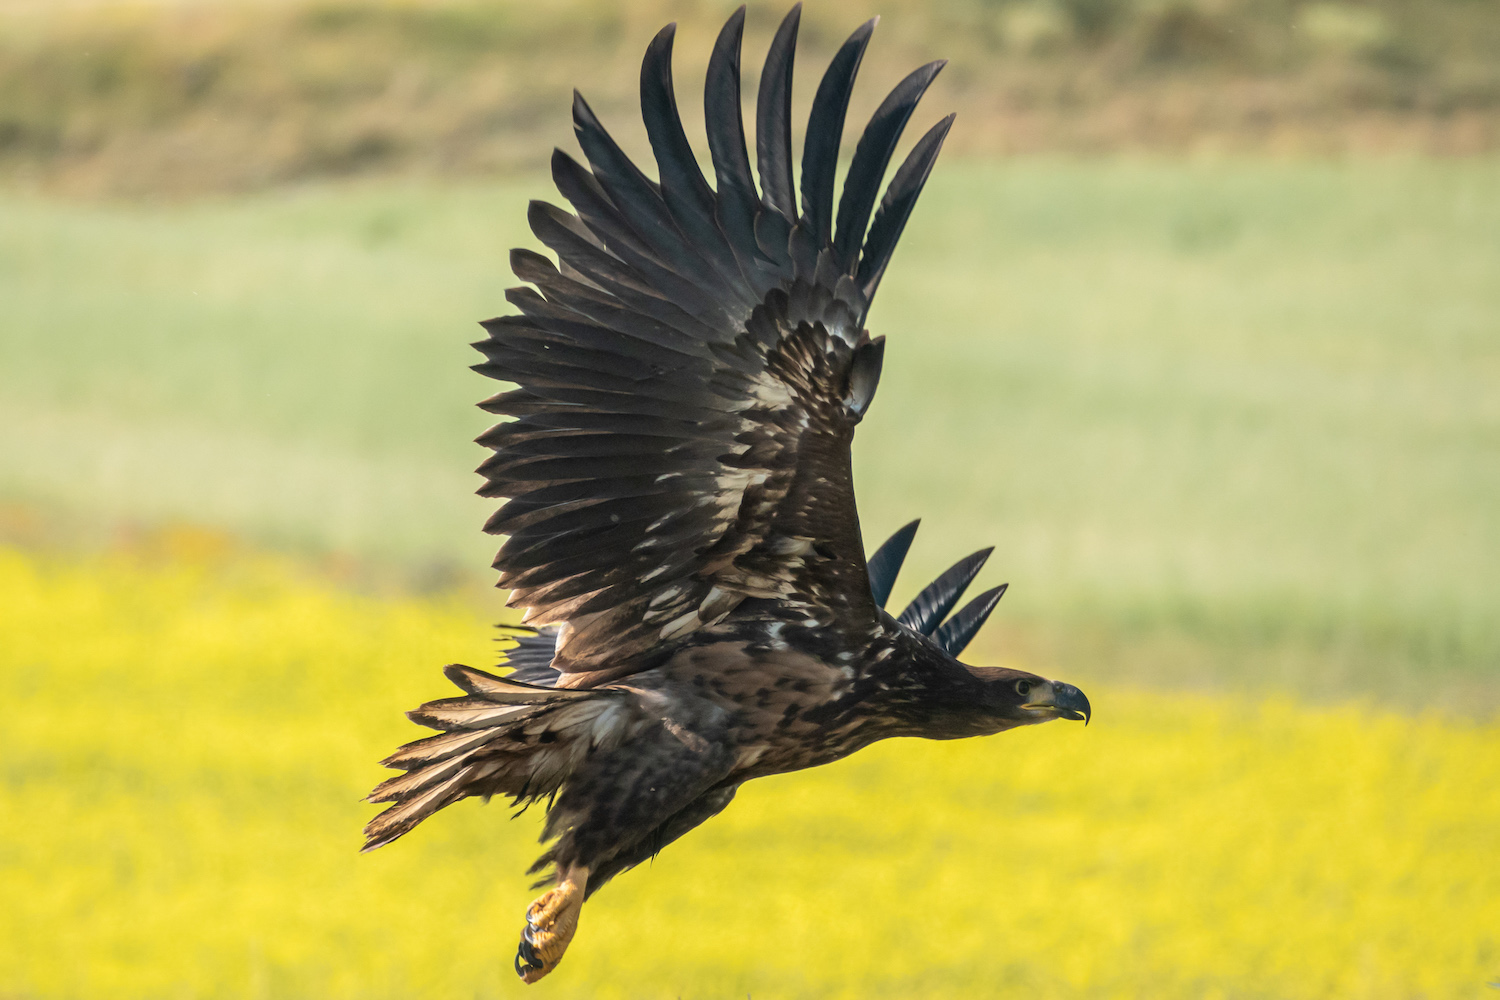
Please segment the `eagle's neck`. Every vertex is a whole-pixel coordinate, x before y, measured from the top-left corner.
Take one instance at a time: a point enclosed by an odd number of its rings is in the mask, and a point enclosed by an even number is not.
[[[992,681],[981,672],[965,665],[931,643],[902,629],[889,636],[889,653],[870,665],[868,694],[861,708],[869,717],[884,722],[885,736],[907,736],[941,740],[991,735],[1013,727],[1017,723],[995,713],[987,690]]]

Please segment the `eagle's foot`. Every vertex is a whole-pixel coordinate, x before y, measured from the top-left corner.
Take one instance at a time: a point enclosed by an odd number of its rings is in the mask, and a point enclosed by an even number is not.
[[[557,885],[534,901],[528,908],[515,963],[515,971],[525,983],[533,983],[547,975],[559,964],[575,933],[584,898],[588,872],[586,868],[576,867],[559,871]]]

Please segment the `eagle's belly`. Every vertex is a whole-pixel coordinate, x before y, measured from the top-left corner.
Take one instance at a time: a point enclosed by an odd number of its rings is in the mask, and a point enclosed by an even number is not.
[[[734,781],[828,764],[873,741],[873,722],[862,710],[855,667],[834,664],[788,647],[722,642],[685,649],[652,673],[660,676],[653,686],[663,697],[680,702],[681,719],[690,726],[693,719],[713,718],[712,732],[703,733],[704,738],[727,743],[735,754]]]

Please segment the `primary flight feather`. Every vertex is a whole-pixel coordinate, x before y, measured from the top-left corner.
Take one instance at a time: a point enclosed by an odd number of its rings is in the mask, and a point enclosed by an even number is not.
[[[405,772],[377,786],[370,800],[393,803],[366,826],[367,849],[390,843],[439,809],[468,796],[510,795],[518,804],[547,799],[546,851],[533,868],[555,885],[528,908],[515,969],[529,983],[552,971],[571,941],[589,894],[724,808],[744,780],[829,763],[888,736],[947,738],[984,735],[1060,717],[1087,720],[1091,708],[1078,688],[1018,670],[966,666],[956,659],[1005,591],[997,587],[948,617],[990,552],[960,560],[893,618],[883,608],[917,525],[903,527],[866,562],[854,497],[849,446],[880,380],[883,344],[863,327],[871,301],[954,117],[943,118],[917,141],[880,197],[880,187],[908,119],[943,64],[935,61],[909,74],[880,105],[859,139],[835,205],[836,168],[848,102],[874,22],[859,27],[836,53],[814,96],[796,187],[791,144],[792,68],[800,11],[794,7],[774,36],[760,80],[754,133],[755,181],[740,108],[741,7],[721,30],[709,61],[703,106],[714,184],[704,177],[678,116],[671,72],[672,25],[648,46],[640,77],[643,118],[658,170],[654,182],[623,153],[580,95],[574,98],[573,123],[587,166],[558,150],[552,176],[573,211],[534,201],[528,215],[534,234],[557,258],[516,249],[511,266],[526,286],[507,293],[519,314],[486,321],[479,372],[515,386],[480,404],[505,419],[478,439],[495,453],[481,467],[484,497],[505,498],[485,530],[507,536],[494,564],[524,619],[504,677],[456,664],[445,673],[465,694],[424,704],[410,718],[442,733],[408,744],[382,763]]]

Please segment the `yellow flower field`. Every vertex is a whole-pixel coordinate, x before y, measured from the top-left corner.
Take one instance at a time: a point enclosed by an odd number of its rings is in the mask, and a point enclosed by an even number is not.
[[[1485,985],[1500,978],[1500,726],[1365,706],[1336,707],[1091,687],[1093,726],[1052,725],[979,742],[884,744],[833,767],[748,785],[727,813],[598,895],[560,972],[528,992],[539,997],[1232,997],[1469,998],[1498,995]],[[374,761],[418,732],[400,712],[445,691],[441,664],[492,660],[491,632],[472,604],[350,595],[276,560],[198,549],[178,559],[51,558],[0,550],[0,797],[0,995],[8,998],[227,997],[265,998],[488,997],[527,993],[509,971],[540,817],[509,821],[503,803],[463,802],[394,846],[361,857],[357,830],[374,809],[358,799],[383,774]]]

